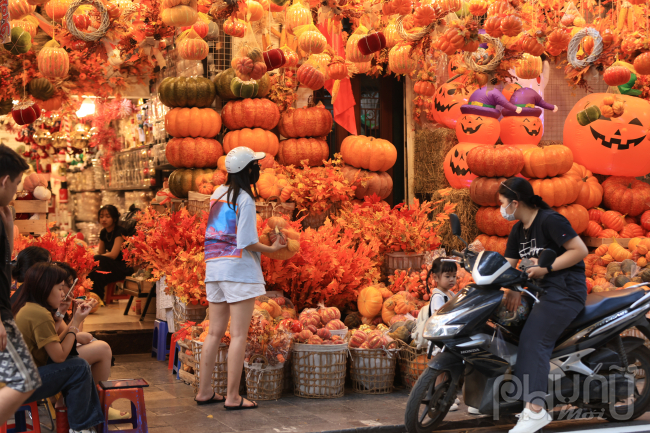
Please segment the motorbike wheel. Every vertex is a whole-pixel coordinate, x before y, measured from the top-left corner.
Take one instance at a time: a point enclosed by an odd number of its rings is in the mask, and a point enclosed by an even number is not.
[[[405,426],[408,432],[413,433],[429,433],[434,431],[444,419],[456,397],[457,384],[448,371],[443,371],[427,368],[419,378],[412,389],[406,406],[405,419]]]
[[[644,346],[640,346],[631,352],[627,354],[628,358],[635,361],[629,366],[635,366],[636,370],[634,374],[635,385],[633,398],[627,404],[623,403],[615,406],[613,412],[609,406],[605,409],[604,417],[611,422],[631,421],[645,414],[650,404],[650,349]]]

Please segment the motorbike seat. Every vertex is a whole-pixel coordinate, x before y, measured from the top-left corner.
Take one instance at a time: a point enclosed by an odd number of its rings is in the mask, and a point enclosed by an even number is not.
[[[568,327],[567,329],[576,329],[604,317],[614,313],[632,304],[645,295],[645,291],[641,288],[634,288],[622,290],[592,293],[587,296],[585,307]]]

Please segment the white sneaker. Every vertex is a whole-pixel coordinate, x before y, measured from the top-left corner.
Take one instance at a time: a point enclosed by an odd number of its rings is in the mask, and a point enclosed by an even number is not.
[[[460,408],[459,407],[458,404],[455,403],[450,407],[449,412],[456,411]]]
[[[457,404],[457,405],[461,403],[459,398],[456,398],[455,400],[455,404]]]
[[[543,409],[538,413],[534,412],[526,407],[521,414],[517,415],[519,420],[515,427],[508,431],[511,433],[533,433],[551,423],[552,417],[547,411]]]
[[[478,409],[473,407],[468,407],[468,413],[474,415],[480,415],[480,413]]]
[[[82,430],[80,431],[76,431],[72,429],[69,430],[69,433],[96,433],[94,427],[90,427],[92,428]]]

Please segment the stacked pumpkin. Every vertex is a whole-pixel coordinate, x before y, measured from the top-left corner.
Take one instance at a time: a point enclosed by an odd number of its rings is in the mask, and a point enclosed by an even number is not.
[[[339,335],[335,335],[342,333],[337,331],[345,331],[346,327],[340,319],[341,314],[337,307],[329,307],[318,309],[306,309],[301,312],[298,319],[302,325],[303,329],[301,332],[294,335],[294,340],[299,343],[308,344],[326,345],[333,344],[345,344],[345,340]]]
[[[498,190],[502,182],[508,178],[517,175],[524,166],[524,157],[522,152],[518,147],[499,145],[489,145],[487,146],[474,146],[467,154],[467,165],[470,171],[479,177],[473,180],[470,187],[470,198],[480,207],[476,214],[476,220],[477,228],[483,233],[476,240],[480,242],[487,251],[496,251],[504,255],[508,236],[516,221],[509,222],[501,216]],[[472,125],[462,126],[469,116],[461,116],[457,125],[457,135],[460,129],[469,129]],[[498,135],[499,129],[495,128]]]
[[[159,94],[161,102],[168,107],[174,107],[165,116],[165,126],[167,133],[173,137],[166,145],[166,157],[170,164],[177,168],[170,176],[169,181],[170,192],[177,197],[186,198],[190,190],[210,195],[220,183],[212,182],[222,178],[214,176],[213,168],[217,167],[219,159],[224,153],[221,145],[215,138],[221,129],[221,117],[216,111],[209,107],[214,99],[216,92],[213,82],[205,78],[167,78],[160,83]]]
[[[397,158],[397,151],[394,145],[386,140],[358,135],[346,137],[341,144],[340,152],[343,160],[347,165],[343,169],[343,173],[349,183],[356,186],[355,195],[357,199],[362,200],[367,196],[377,195],[383,200],[391,194],[393,187],[392,177],[386,172],[393,167]]]
[[[323,166],[323,161],[329,159],[329,147],[325,139],[330,132],[333,124],[333,119],[330,111],[320,103],[315,106],[296,109],[290,108],[281,115],[278,127],[281,136],[287,138],[279,143],[278,162],[283,165],[289,165],[300,166],[304,160],[308,166]]]
[[[609,244],[603,244],[585,258],[588,291],[598,292],[624,289],[643,282],[650,282],[650,271],[647,267],[650,259],[650,239],[634,238],[629,241],[627,249],[615,241]]]

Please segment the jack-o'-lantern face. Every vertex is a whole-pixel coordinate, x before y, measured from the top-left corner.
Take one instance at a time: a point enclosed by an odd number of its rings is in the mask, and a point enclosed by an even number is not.
[[[541,121],[538,117],[530,116],[526,117],[510,116],[502,118],[500,126],[500,137],[502,142],[509,145],[514,144],[529,144],[536,145],[540,142],[543,135],[543,126]]]
[[[466,104],[471,94],[475,89],[473,88],[463,89],[463,84],[456,82],[442,84],[436,91],[434,95],[434,119],[439,123],[446,127],[454,129],[457,121],[461,114],[460,109],[461,105]]]
[[[567,116],[564,127],[564,144],[571,148],[575,161],[595,173],[606,175],[617,175],[637,177],[647,175],[650,171],[650,105],[645,99],[624,95],[615,95],[617,101],[623,101],[626,110],[619,118],[612,118],[602,117],[584,126],[577,122],[577,113],[592,105],[601,106],[605,96],[612,96],[600,93],[589,95],[578,102]]]
[[[467,155],[472,148],[479,146],[479,144],[473,143],[459,143],[448,152],[443,163],[444,172],[446,178],[452,187],[456,189],[469,188],[473,179],[477,177],[469,169],[467,162]]]
[[[456,125],[456,132],[459,142],[464,142],[484,144],[495,144],[499,137],[500,129],[500,125],[498,120],[494,118],[485,116],[470,114],[461,114]]]

